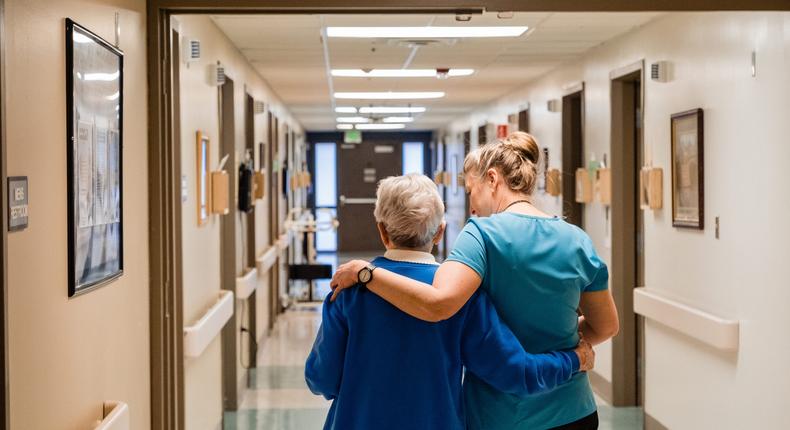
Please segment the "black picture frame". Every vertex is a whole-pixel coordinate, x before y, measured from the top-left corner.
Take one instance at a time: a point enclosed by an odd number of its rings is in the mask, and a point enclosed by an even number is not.
[[[68,232],[68,296],[73,297],[106,285],[122,276],[123,268],[123,52],[86,28],[67,18],[65,22],[66,42],[67,158]]]
[[[704,131],[703,110],[698,108],[671,115],[671,157],[672,179],[672,221],[674,227],[704,230]]]

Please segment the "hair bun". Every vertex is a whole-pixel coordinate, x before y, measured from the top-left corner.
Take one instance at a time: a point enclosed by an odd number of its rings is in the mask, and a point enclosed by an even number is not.
[[[540,157],[540,149],[533,136],[525,132],[518,131],[510,134],[502,141],[509,148],[517,152],[522,157],[537,165]]]

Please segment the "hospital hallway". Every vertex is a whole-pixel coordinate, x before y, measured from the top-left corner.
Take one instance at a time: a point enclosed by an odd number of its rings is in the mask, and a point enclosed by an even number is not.
[[[280,317],[272,333],[261,346],[258,365],[250,374],[248,386],[238,410],[225,413],[224,430],[248,430],[277,429],[286,430],[319,429],[323,426],[330,403],[319,396],[313,395],[305,385],[304,364],[315,339],[316,332],[321,320],[321,303],[295,306]],[[643,428],[641,411],[633,407],[613,407],[596,395],[601,430],[626,430]]]
[[[790,430],[790,311],[790,198],[790,0],[0,0],[0,430],[569,430]],[[340,300],[324,306],[333,277],[341,286]]]

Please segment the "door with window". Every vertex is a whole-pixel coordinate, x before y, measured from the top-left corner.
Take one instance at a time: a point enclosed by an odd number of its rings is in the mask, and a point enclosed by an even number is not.
[[[372,252],[381,253],[383,249],[376,226],[373,212],[376,199],[377,184],[382,178],[403,174],[402,143],[396,139],[382,139],[364,141],[360,144],[339,144],[337,156],[338,200],[337,212],[340,224],[338,228],[338,252],[358,252],[363,253]]]

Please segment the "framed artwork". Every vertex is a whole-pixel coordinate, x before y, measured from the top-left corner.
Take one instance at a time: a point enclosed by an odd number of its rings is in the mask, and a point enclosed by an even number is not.
[[[210,141],[207,135],[197,130],[196,137],[197,170],[196,174],[197,182],[197,213],[198,227],[207,223],[211,212],[209,199],[210,197],[210,174],[209,170],[210,156]]]
[[[66,18],[67,151],[68,229],[68,296],[72,297],[107,284],[121,276],[123,272],[122,171],[123,89],[123,52],[72,20]]]
[[[702,230],[704,226],[704,174],[703,141],[703,109],[694,109],[671,115],[671,146],[673,226],[677,227],[698,229]]]

